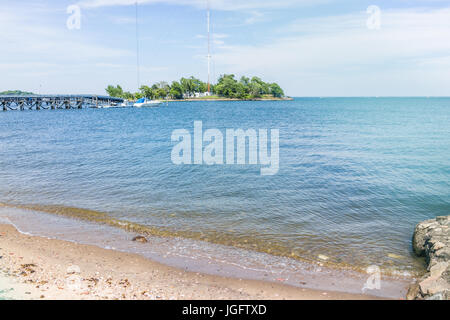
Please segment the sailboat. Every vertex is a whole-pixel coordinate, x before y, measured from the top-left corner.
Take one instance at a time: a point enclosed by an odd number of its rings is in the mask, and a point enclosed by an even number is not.
[[[140,70],[139,45],[139,35],[138,8],[138,2],[137,0],[135,4],[136,8],[136,37],[137,69],[137,79],[138,87],[140,87]],[[133,106],[137,108],[150,107],[155,107],[161,105],[162,103],[161,101],[146,99],[148,98],[141,98],[134,103]]]
[[[137,100],[135,104],[133,106],[137,108],[150,107],[155,107],[161,105],[162,103],[161,101],[146,99],[148,98],[144,98]]]

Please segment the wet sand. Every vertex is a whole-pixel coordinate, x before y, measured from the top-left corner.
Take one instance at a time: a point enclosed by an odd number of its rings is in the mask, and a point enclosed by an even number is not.
[[[291,300],[342,300],[381,299],[372,296],[306,289],[270,282],[228,278],[185,271],[157,263],[136,254],[132,254],[64,241],[26,235],[18,232],[12,225],[0,225],[0,290],[4,291],[3,296],[13,299],[56,299],[60,300],[71,299],[96,300],[103,299],[166,300],[274,300],[286,299]]]

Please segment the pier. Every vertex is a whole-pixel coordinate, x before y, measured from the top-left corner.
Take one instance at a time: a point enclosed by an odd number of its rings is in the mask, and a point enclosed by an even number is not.
[[[105,106],[115,106],[123,103],[124,99],[106,96],[90,95],[41,95],[19,96],[8,95],[4,96],[0,96],[0,107],[2,111],[13,110],[35,110],[48,109],[52,110],[61,109],[72,109],[95,108],[101,108]]]

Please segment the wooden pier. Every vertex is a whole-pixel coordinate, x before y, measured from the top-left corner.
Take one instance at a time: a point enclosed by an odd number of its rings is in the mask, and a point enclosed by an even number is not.
[[[11,96],[8,95],[4,96],[0,96],[0,107],[2,111],[13,110],[35,110],[48,109],[52,110],[61,109],[72,109],[95,108],[101,108],[105,106],[119,105],[123,103],[125,99],[116,98],[107,96],[87,95],[41,95],[19,96]]]

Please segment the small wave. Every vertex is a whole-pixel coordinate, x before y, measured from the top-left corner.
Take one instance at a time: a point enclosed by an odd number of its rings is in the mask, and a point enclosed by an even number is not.
[[[303,252],[299,250],[294,250],[273,241],[267,241],[260,239],[254,235],[250,236],[239,234],[230,234],[215,232],[182,231],[159,227],[149,226],[115,218],[104,212],[86,209],[55,205],[17,204],[0,203],[0,207],[7,207],[44,213],[101,224],[120,229],[132,233],[145,235],[150,237],[190,239],[200,241],[268,254],[274,256],[292,259],[318,267],[326,267],[344,270],[355,271],[361,273],[365,273],[367,265],[351,263],[345,262],[328,254],[326,259],[321,258],[322,254],[314,255],[309,252]],[[413,275],[414,271],[395,270],[390,263],[382,268],[383,275],[409,277]]]

